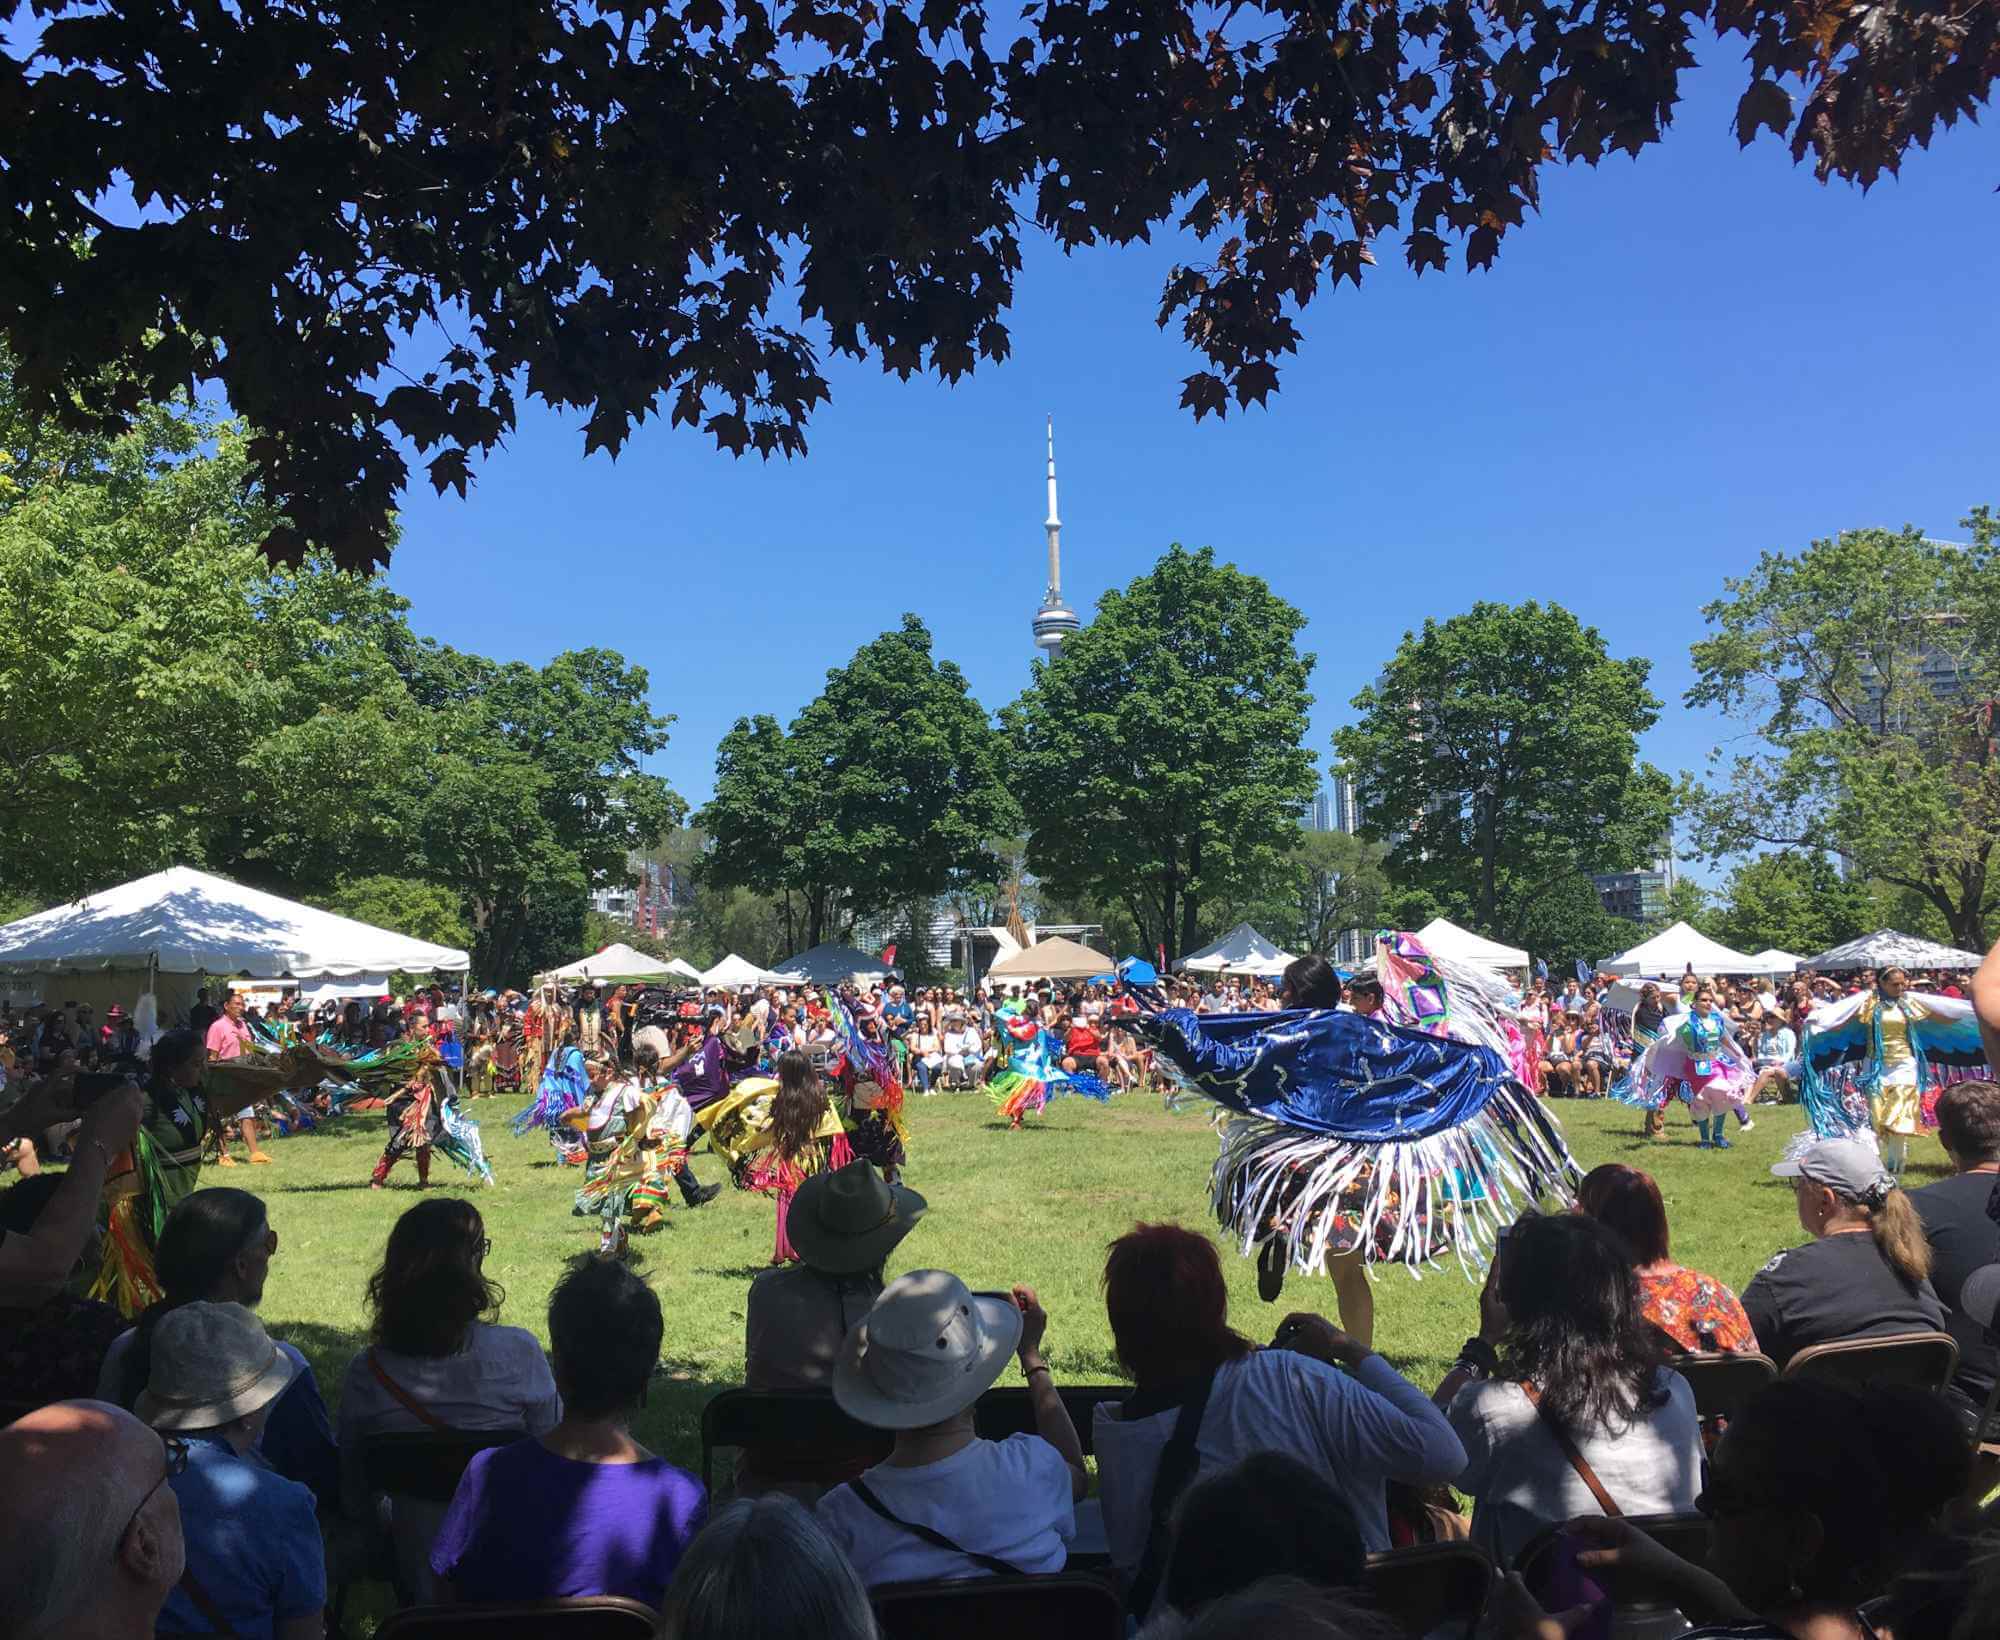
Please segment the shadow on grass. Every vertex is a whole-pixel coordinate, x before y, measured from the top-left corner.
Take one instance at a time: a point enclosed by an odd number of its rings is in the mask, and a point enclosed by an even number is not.
[[[750,1280],[776,1266],[766,1263],[755,1264],[723,1268],[713,1267],[697,1267],[696,1274],[732,1280]]]
[[[257,1193],[263,1195],[314,1194],[351,1191],[365,1191],[371,1188],[371,1181],[366,1175],[349,1180],[312,1183],[282,1183],[266,1174],[259,1181],[260,1188]],[[413,1176],[406,1184],[391,1183],[387,1188],[392,1190],[403,1189],[415,1191],[418,1187]]]

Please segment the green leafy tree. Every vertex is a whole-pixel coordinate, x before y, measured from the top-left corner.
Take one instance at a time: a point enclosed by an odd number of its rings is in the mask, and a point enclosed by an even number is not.
[[[1975,538],[1964,546],[1934,541],[1915,528],[1850,530],[1793,554],[1768,553],[1703,611],[1715,633],[1692,649],[1698,682],[1687,693],[1688,704],[1717,706],[1745,726],[1756,747],[1712,768],[1710,785],[1688,787],[1697,846],[1714,859],[1758,847],[1836,851],[1854,872],[1924,900],[1943,920],[1954,944],[1983,951],[2000,892],[1994,857],[2000,838],[2000,754],[1992,703],[2000,693],[2000,559],[1989,512],[1967,519]]]
[[[1332,952],[1342,934],[1352,929],[1373,930],[1379,927],[1388,883],[1385,867],[1386,851],[1377,843],[1342,832],[1303,831],[1289,856],[1293,872],[1293,916],[1288,930],[1290,950],[1326,954]]]
[[[1808,850],[1777,850],[1748,859],[1733,869],[1708,932],[1734,949],[1748,953],[1777,948],[1807,958],[1881,926],[1875,919],[1875,896],[1864,882],[1842,876],[1825,853]]]
[[[1038,663],[1032,687],[1003,713],[1013,772],[1029,826],[1028,867],[1058,895],[1119,905],[1128,912],[1147,952],[1164,944],[1170,959],[1199,945],[1205,904],[1237,896],[1262,879],[1296,839],[1298,818],[1314,787],[1313,755],[1304,747],[1312,659],[1296,648],[1304,617],[1259,579],[1216,561],[1211,549],[1190,552],[1177,544],[1146,574],[1103,597],[1093,620],[1049,663]]]
[[[902,908],[947,891],[959,874],[991,871],[986,840],[1013,827],[1018,817],[1002,771],[1002,744],[955,664],[934,659],[930,633],[915,615],[905,615],[901,627],[864,644],[846,665],[829,671],[826,686],[783,731],[768,715],[737,721],[718,749],[715,794],[696,819],[712,841],[704,870],[715,884],[797,897],[803,909],[803,940],[810,945],[844,932],[855,916]]]
[[[1702,884],[1687,876],[1679,876],[1668,890],[1660,913],[1644,923],[1644,934],[1651,935],[1683,922],[1700,932],[1715,938],[1713,896]]]
[[[386,875],[373,875],[341,882],[334,890],[314,901],[328,910],[425,941],[465,949],[471,934],[460,895],[448,886],[415,878]]]
[[[1574,971],[1574,963],[1580,959],[1595,965],[1630,948],[1644,936],[1639,924],[1608,912],[1589,876],[1578,871],[1554,880],[1523,907],[1515,942],[1528,950],[1531,956],[1547,962],[1552,976]]]
[[[1378,682],[1353,698],[1361,720],[1335,733],[1335,746],[1363,798],[1363,834],[1388,844],[1387,868],[1397,887],[1478,930],[1522,943],[1531,908],[1557,884],[1596,872],[1627,869],[1655,853],[1672,820],[1672,793],[1667,777],[1637,759],[1637,738],[1656,721],[1659,703],[1647,689],[1648,661],[1611,658],[1601,635],[1560,605],[1531,602],[1515,607],[1482,602],[1466,613],[1407,634]]]

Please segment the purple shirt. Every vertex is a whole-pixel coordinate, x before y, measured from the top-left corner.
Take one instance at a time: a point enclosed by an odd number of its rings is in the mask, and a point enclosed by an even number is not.
[[[724,1068],[724,1048],[719,1036],[711,1034],[706,1036],[698,1053],[675,1070],[673,1076],[692,1110],[697,1111],[727,1094],[729,1087]]]
[[[658,1607],[685,1547],[706,1520],[707,1498],[697,1478],[659,1458],[632,1464],[596,1464],[563,1458],[532,1438],[474,1455],[429,1551],[432,1572],[451,1581],[458,1599],[473,1602],[526,1601],[600,1595],[624,1596]]]

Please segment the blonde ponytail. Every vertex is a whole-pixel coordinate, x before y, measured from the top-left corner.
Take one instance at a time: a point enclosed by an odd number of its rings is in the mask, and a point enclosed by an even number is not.
[[[1883,1257],[1912,1289],[1929,1277],[1932,1259],[1931,1250],[1920,1217],[1906,1192],[1899,1188],[1890,1188],[1880,1205],[1866,1209],[1872,1234]]]

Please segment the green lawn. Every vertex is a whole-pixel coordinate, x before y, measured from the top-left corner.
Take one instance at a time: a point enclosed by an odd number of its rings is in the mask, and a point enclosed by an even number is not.
[[[975,1287],[1035,1286],[1051,1315],[1047,1349],[1059,1378],[1083,1382],[1117,1377],[1097,1284],[1105,1243],[1137,1219],[1170,1219],[1213,1231],[1205,1191],[1217,1141],[1197,1114],[1168,1115],[1155,1097],[1121,1097],[1107,1106],[1067,1097],[1022,1133],[1007,1132],[981,1094],[911,1098],[912,1155],[907,1181],[926,1195],[931,1211],[893,1259],[891,1272],[928,1265],[953,1269]],[[274,1167],[204,1171],[204,1182],[258,1189],[282,1238],[261,1312],[274,1334],[292,1341],[312,1360],[330,1402],[364,1333],[363,1289],[394,1216],[416,1199],[414,1171],[404,1161],[385,1193],[366,1188],[385,1130],[378,1115],[353,1117],[273,1146]],[[1554,1103],[1582,1166],[1618,1159],[1652,1170],[1667,1200],[1677,1257],[1740,1288],[1775,1250],[1802,1240],[1788,1188],[1767,1170],[1803,1119],[1796,1107],[1760,1109],[1755,1130],[1724,1154],[1699,1150],[1684,1109],[1670,1114],[1669,1139],[1653,1144],[1638,1138],[1639,1113],[1605,1102]],[[634,1241],[639,1266],[659,1291],[666,1313],[666,1377],[650,1400],[636,1432],[652,1448],[688,1465],[698,1458],[699,1409],[713,1389],[740,1381],[745,1287],[771,1255],[773,1209],[767,1198],[728,1190],[707,1208],[674,1212],[662,1233]],[[596,1222],[570,1215],[580,1171],[555,1165],[545,1137],[514,1140],[504,1122],[519,1102],[510,1098],[474,1103],[496,1174],[495,1186],[473,1191],[494,1246],[487,1268],[507,1289],[503,1318],[545,1336],[545,1302],[564,1258],[595,1246]],[[1432,1388],[1476,1323],[1476,1292],[1452,1267],[1414,1278],[1398,1268],[1378,1278],[1377,1347],[1421,1386]],[[1335,1312],[1327,1282],[1291,1277],[1278,1307],[1256,1298],[1253,1264],[1225,1248],[1235,1324],[1254,1337],[1268,1337],[1282,1308]],[[1913,1183],[1943,1174],[1942,1152],[1922,1141]],[[462,1174],[439,1158],[431,1189],[472,1190]],[[723,1176],[714,1157],[696,1158],[704,1181]]]

